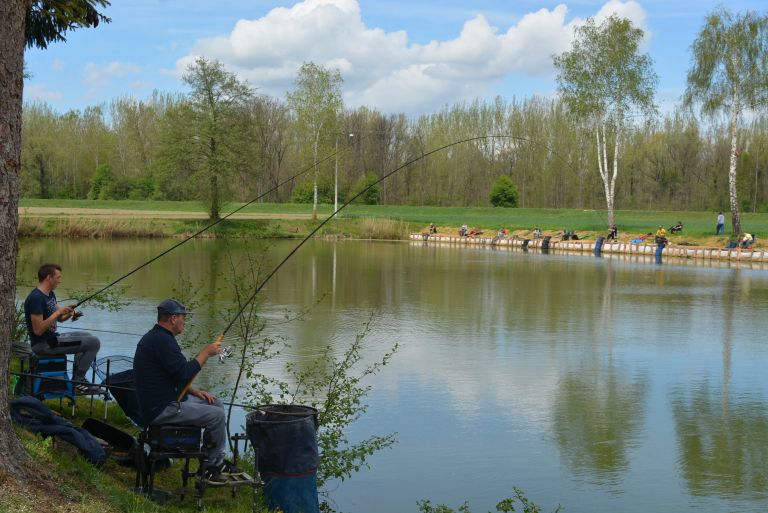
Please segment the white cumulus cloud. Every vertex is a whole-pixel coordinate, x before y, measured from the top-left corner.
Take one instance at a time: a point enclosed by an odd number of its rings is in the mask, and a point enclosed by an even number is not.
[[[457,38],[423,44],[410,43],[406,31],[388,31],[365,25],[358,0],[304,0],[290,7],[274,8],[261,18],[237,21],[230,34],[199,40],[190,53],[177,61],[175,73],[178,77],[199,56],[221,60],[228,68],[264,92],[281,97],[292,88],[296,72],[303,62],[310,61],[340,70],[344,79],[344,100],[349,106],[368,105],[387,112],[429,112],[447,103],[491,93],[502,80],[510,76],[534,77],[551,76],[553,72],[551,57],[568,49],[576,26],[585,21],[578,18],[569,19],[566,4],[525,14],[513,25],[501,28],[494,26],[481,14],[467,20]],[[632,20],[634,24],[645,29],[645,12],[636,1],[610,0],[594,15],[598,22],[614,13]]]

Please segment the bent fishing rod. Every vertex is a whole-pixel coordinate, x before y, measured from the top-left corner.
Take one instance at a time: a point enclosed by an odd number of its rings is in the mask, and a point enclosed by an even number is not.
[[[520,140],[528,142],[536,142],[529,139],[517,136],[499,134],[493,135],[475,136],[450,143],[431,150],[412,159],[385,174],[376,181],[370,184],[345,202],[341,206],[325,219],[307,235],[280,261],[257,287],[251,296],[247,299],[222,332],[213,343],[220,346],[228,332],[237,320],[245,311],[248,306],[271,279],[292,256],[322,228],[341,211],[367,192],[398,172],[415,163],[433,154],[460,144],[489,139],[507,139]],[[178,399],[180,402],[191,386],[196,376],[194,375],[179,394]]]
[[[243,209],[273,192],[282,186],[314,169],[321,164],[336,156],[347,149],[337,150],[287,179],[279,183],[267,191],[224,216],[204,227],[173,246],[140,265],[134,269],[113,281],[99,290],[76,303],[72,308],[73,310],[140,270],[179,247],[193,239],[222,222]]]

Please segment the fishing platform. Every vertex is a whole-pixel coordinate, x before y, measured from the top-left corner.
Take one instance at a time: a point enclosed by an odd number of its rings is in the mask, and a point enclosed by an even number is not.
[[[411,241],[432,244],[474,246],[491,246],[509,248],[563,251],[595,254],[595,248],[598,242],[591,240],[575,241],[569,240],[565,241],[547,237],[535,239],[523,238],[513,236],[509,238],[487,237],[473,237],[442,234],[414,233],[409,235]],[[670,245],[663,249],[663,256],[684,259],[692,259],[711,262],[739,262],[768,263],[768,251],[761,249],[751,249],[735,248],[731,249]],[[657,245],[651,242],[645,243],[636,243],[617,241],[604,241],[599,250],[603,253],[611,254],[640,255],[653,256],[656,251]]]

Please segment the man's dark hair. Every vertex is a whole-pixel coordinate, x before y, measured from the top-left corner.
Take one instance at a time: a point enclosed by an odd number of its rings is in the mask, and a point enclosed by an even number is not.
[[[39,269],[37,274],[39,282],[44,281],[46,277],[51,276],[51,277],[55,275],[56,270],[61,271],[61,267],[57,264],[51,263],[47,263],[42,265]]]
[[[172,314],[168,314],[170,313],[163,311],[165,310],[158,309],[157,320],[157,322],[164,322],[169,320]]]

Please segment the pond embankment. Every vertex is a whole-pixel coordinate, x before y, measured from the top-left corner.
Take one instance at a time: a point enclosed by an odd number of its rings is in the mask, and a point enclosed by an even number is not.
[[[571,241],[515,238],[465,237],[436,234],[412,233],[409,240],[430,243],[437,243],[474,246],[516,247],[522,249],[543,249],[589,253],[594,254],[596,241]],[[699,260],[703,262],[743,262],[768,263],[768,251],[761,249],[729,249],[693,246],[685,246],[669,245],[663,249],[662,256],[668,257]],[[653,256],[657,248],[656,244],[650,243],[620,242],[606,242],[602,245],[601,252],[611,254],[640,255]]]

